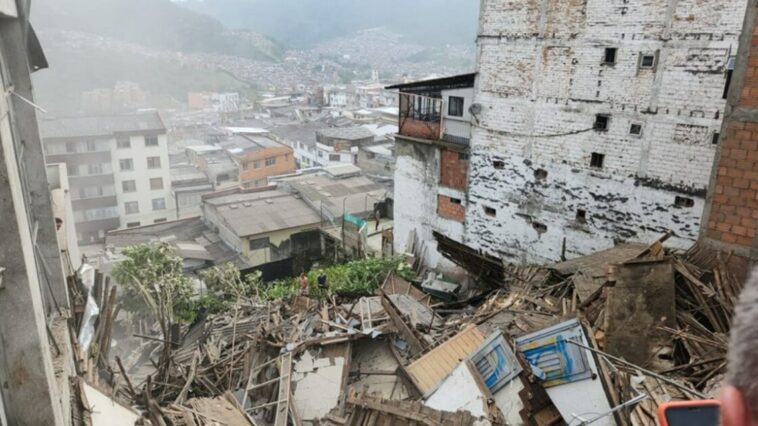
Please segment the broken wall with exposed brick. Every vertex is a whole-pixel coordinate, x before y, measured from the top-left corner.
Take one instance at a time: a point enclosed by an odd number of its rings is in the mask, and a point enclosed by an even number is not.
[[[617,240],[650,241],[669,229],[675,233],[670,243],[684,249],[697,239],[718,138],[723,117],[729,60],[735,54],[747,0],[650,0],[631,2],[616,0],[482,0],[478,44],[478,70],[474,102],[482,105],[473,127],[465,242],[473,247],[514,260],[529,261],[557,260],[562,256],[564,239],[567,258],[612,246]]]
[[[701,236],[703,240],[714,248],[729,251],[746,259],[758,260],[758,159],[758,29],[755,5],[751,5],[745,17],[745,22],[728,99],[728,104],[716,158],[714,162],[712,182],[708,195]]]
[[[458,241],[462,241],[466,203],[465,188],[465,177],[467,158],[460,160],[460,154],[431,142],[426,143],[408,140],[398,135],[395,142],[396,168],[394,178],[394,248],[396,253],[404,253],[412,231],[416,233],[416,241],[425,246],[422,252],[425,265],[443,271],[454,270],[454,264],[443,257],[437,250],[437,245],[432,233],[438,231]],[[446,186],[447,184],[461,187],[457,188]],[[440,181],[444,175],[444,183]]]

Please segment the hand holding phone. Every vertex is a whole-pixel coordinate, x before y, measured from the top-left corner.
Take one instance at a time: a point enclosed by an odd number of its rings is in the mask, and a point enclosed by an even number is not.
[[[718,426],[720,419],[720,403],[716,400],[701,400],[697,401],[688,401],[670,402],[662,404],[658,407],[658,412],[659,422],[661,426]]]

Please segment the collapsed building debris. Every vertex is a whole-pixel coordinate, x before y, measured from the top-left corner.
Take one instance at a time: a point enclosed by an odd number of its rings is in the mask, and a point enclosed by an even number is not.
[[[109,282],[97,274],[88,294],[101,312],[93,323],[93,344],[81,348],[83,377],[103,394],[118,400],[118,408],[139,414],[144,425],[348,425],[381,424],[475,425],[556,425],[561,424],[654,425],[657,405],[670,400],[698,399],[711,395],[724,369],[730,319],[740,285],[725,267],[727,256],[696,246],[684,254],[663,250],[664,237],[650,245],[626,245],[544,267],[499,265],[467,248],[459,256],[454,245],[444,245],[444,251],[481,279],[478,294],[465,300],[439,300],[419,288],[425,276],[413,283],[391,273],[373,296],[298,296],[272,301],[242,301],[227,312],[201,318],[166,341],[158,334],[142,336],[140,347],[113,368],[107,357],[110,336],[119,308]],[[74,295],[77,327],[87,328],[84,288]],[[496,276],[503,277],[500,286],[494,286]],[[169,357],[160,356],[167,347]]]

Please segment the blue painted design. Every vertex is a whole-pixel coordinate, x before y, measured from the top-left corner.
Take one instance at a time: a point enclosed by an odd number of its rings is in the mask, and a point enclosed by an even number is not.
[[[492,349],[494,350],[487,356],[494,355],[496,359],[492,362],[494,368],[491,374],[485,378],[485,383],[489,389],[494,387],[500,378],[504,376],[505,373],[510,372],[510,367],[508,364],[508,360],[502,346],[498,346]]]

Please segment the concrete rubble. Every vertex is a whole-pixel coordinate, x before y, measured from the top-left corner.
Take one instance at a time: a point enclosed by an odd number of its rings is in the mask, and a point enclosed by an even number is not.
[[[418,282],[409,282],[391,273],[374,295],[352,296],[331,295],[320,300],[303,296],[268,302],[243,302],[224,314],[205,317],[175,332],[171,342],[162,340],[156,330],[149,330],[130,356],[110,363],[111,331],[119,310],[114,286],[97,274],[90,292],[80,285],[71,295],[75,305],[74,332],[82,326],[87,295],[100,307],[88,351],[76,346],[81,401],[75,411],[85,424],[106,425],[132,418],[142,425],[373,425],[377,424],[472,425],[655,425],[657,404],[671,400],[700,399],[712,395],[724,370],[730,319],[740,284],[728,271],[729,256],[695,246],[687,252],[672,252],[663,247],[666,235],[649,245],[623,245],[587,256],[549,265],[521,267],[506,265],[455,242],[438,240],[442,252],[466,271],[473,285],[463,285],[455,300],[436,299],[420,289],[428,271],[417,269]]]

